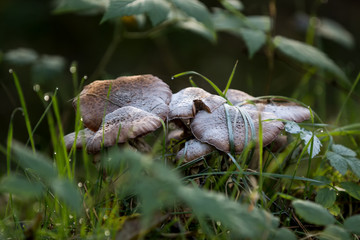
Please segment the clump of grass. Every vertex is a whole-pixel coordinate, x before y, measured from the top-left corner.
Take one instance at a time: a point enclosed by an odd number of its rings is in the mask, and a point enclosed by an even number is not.
[[[357,227],[359,217],[356,207],[360,198],[360,188],[357,182],[360,176],[356,151],[335,143],[334,136],[347,136],[356,147],[356,137],[359,133],[359,124],[354,124],[338,128],[322,123],[316,123],[314,117],[310,123],[296,125],[297,132],[291,130],[284,132],[288,137],[288,143],[281,152],[271,152],[271,146],[263,148],[260,137],[259,169],[249,169],[248,164],[253,154],[254,144],[249,144],[240,155],[215,152],[191,162],[184,164],[175,160],[174,152],[179,143],[166,144],[166,123],[163,123],[163,133],[153,145],[159,150],[146,155],[129,150],[115,148],[103,151],[97,156],[88,155],[84,149],[80,152],[74,148],[68,153],[65,147],[57,93],[52,94],[50,103],[44,102],[44,113],[36,126],[46,118],[49,126],[53,154],[37,153],[33,137],[36,127],[32,129],[23,95],[16,74],[12,72],[22,107],[13,112],[23,111],[32,150],[13,139],[14,126],[9,123],[7,147],[1,146],[1,151],[7,156],[7,175],[1,177],[1,203],[0,237],[20,239],[29,238],[63,239],[70,238],[119,239],[128,236],[140,238],[165,239],[172,237],[184,239],[188,237],[226,239],[270,239],[304,237],[312,235],[326,236],[330,233],[345,236],[360,234]],[[191,74],[201,76],[221,95],[226,96],[211,80],[195,72],[186,72],[175,77]],[[324,146],[317,156],[313,154],[315,139],[319,139]],[[81,117],[77,112],[74,125],[76,133],[82,128]],[[230,76],[224,92],[229,89],[236,65]],[[73,79],[77,81],[77,72],[73,67]],[[262,136],[261,124],[258,135]],[[90,163],[96,157],[95,164]],[[42,99],[42,92],[37,92]],[[347,167],[343,173],[345,163]]]

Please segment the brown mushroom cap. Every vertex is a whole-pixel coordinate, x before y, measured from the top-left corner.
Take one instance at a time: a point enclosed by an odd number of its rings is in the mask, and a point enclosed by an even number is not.
[[[189,162],[204,156],[214,151],[214,147],[208,144],[204,143],[201,142],[196,139],[193,139],[186,142],[186,146],[179,151],[176,156],[176,159],[180,159],[184,158],[184,162]]]
[[[171,120],[179,118],[184,119],[194,118],[196,111],[194,101],[201,101],[198,106],[200,106],[210,112],[222,104],[227,101],[225,99],[219,96],[211,94],[204,90],[200,88],[194,87],[188,87],[172,95],[172,98],[169,106],[170,110],[168,119]]]
[[[114,80],[104,80],[96,81],[84,87],[79,96],[80,98],[80,108],[84,125],[88,128],[94,131],[98,130],[101,124],[104,114],[104,110],[106,106],[106,114],[110,113],[121,107],[132,106],[154,114],[164,120],[167,116],[172,93],[168,85],[158,78],[152,75],[139,75],[135,76],[120,77]],[[111,91],[109,96],[107,99],[107,95],[111,84]],[[76,107],[77,99],[75,99],[73,103],[74,107]]]
[[[253,100],[256,98],[242,91],[235,89],[228,89],[227,93],[226,94],[227,99],[234,105],[240,104],[241,103],[247,100]]]
[[[153,114],[137,108],[130,106],[119,108],[105,116],[104,122],[99,129],[95,134],[92,139],[88,142],[87,147],[88,152],[96,152],[100,151],[104,135],[104,142],[103,146],[108,147],[112,146],[118,143],[123,143],[130,139],[138,137],[154,131],[161,126],[161,118]]]
[[[211,113],[204,111],[199,111],[196,115],[190,126],[193,134],[198,140],[209,144],[224,152],[231,152],[230,145],[229,134],[226,115],[225,112],[225,105],[228,109],[229,117],[231,121],[233,133],[235,149],[234,149],[236,153],[241,153],[245,145],[245,133],[246,133],[244,121],[237,107],[231,106],[224,104]],[[256,133],[254,137],[258,138],[259,118],[259,114],[261,114],[263,133],[263,145],[265,146],[274,140],[283,128],[284,126],[282,122],[274,120],[268,121],[263,121],[269,119],[276,119],[276,116],[271,113],[265,112],[261,112],[254,110],[246,110],[253,121]],[[251,129],[248,125],[248,139],[251,139]]]
[[[76,148],[78,149],[82,149],[83,145],[87,146],[86,145],[89,140],[92,139],[95,134],[96,133],[87,128],[84,129],[79,131],[76,140]],[[67,151],[70,151],[74,143],[75,139],[75,132],[68,134],[64,137],[64,139]]]

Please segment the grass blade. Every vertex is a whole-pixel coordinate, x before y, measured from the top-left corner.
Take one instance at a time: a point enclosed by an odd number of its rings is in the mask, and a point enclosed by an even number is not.
[[[234,66],[228,81],[226,87],[224,91],[224,92],[225,97],[228,90],[229,89],[235,73],[238,62],[238,60],[237,60]]]

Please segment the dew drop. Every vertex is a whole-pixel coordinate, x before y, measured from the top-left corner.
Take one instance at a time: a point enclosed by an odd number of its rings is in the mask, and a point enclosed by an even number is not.
[[[71,66],[69,70],[71,74],[72,72],[72,74],[76,73],[77,69],[75,66]]]
[[[85,219],[81,218],[79,220],[79,224],[83,224],[84,220]]]
[[[55,155],[58,153],[54,152],[54,156]]]
[[[174,80],[175,78],[176,77],[171,77],[171,80]]]
[[[84,75],[83,79],[84,78],[85,81],[88,77],[87,75]]]
[[[13,73],[13,69],[9,69],[9,73],[12,74]]]
[[[83,118],[81,116],[80,121],[83,122]]]
[[[107,220],[108,218],[109,217],[105,214],[103,217],[104,220]]]
[[[49,101],[50,97],[48,94],[45,94],[44,96],[44,100],[47,101]]]
[[[110,231],[109,230],[105,230],[104,234],[106,235],[104,236],[110,236]]]
[[[74,217],[70,214],[69,217],[71,219]]]
[[[82,182],[79,182],[78,185],[79,188],[82,188],[83,186]]]
[[[40,90],[40,85],[39,84],[35,84],[34,86],[33,84],[33,89],[36,93],[37,92]]]
[[[73,161],[71,160],[73,159],[69,159],[69,162]]]

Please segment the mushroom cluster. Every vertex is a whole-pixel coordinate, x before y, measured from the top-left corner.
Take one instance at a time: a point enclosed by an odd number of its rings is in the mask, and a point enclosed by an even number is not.
[[[80,131],[77,137],[72,133],[65,136],[66,148],[71,150],[76,137],[76,147],[81,149],[84,140],[88,152],[93,153],[99,152],[102,147],[109,147],[142,136],[155,130],[161,126],[161,121],[174,122],[178,129],[169,133],[168,137],[175,138],[179,140],[186,138],[187,140],[183,147],[177,154],[177,158],[181,158],[185,161],[191,161],[217,150],[227,153],[241,153],[249,141],[258,139],[259,126],[261,121],[263,146],[267,145],[274,141],[284,127],[284,120],[299,122],[310,119],[310,111],[306,108],[292,102],[274,99],[270,100],[261,100],[239,90],[229,89],[224,97],[211,94],[200,88],[188,87],[174,94],[173,95],[168,85],[158,78],[151,75],[140,75],[128,77],[120,77],[114,80],[95,81],[85,87],[73,104],[76,108],[78,99],[80,101],[79,106],[85,129]]]

